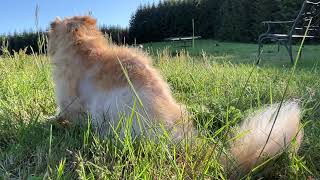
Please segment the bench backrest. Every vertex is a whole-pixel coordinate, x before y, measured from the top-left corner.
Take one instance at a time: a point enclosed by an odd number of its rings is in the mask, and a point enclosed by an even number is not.
[[[316,2],[305,0],[298,15],[294,22],[294,23],[290,31],[290,33],[291,35],[296,33],[300,34],[304,34],[311,19],[311,23],[309,28],[308,35],[311,36],[320,37],[320,1]]]

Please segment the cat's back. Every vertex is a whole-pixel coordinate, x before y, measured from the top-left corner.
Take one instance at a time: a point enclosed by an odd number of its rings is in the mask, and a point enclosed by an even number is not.
[[[107,110],[110,119],[118,119],[118,112],[125,112],[128,116],[131,112],[137,95],[146,109],[148,115],[152,117],[160,117],[161,119],[171,121],[181,116],[181,109],[175,102],[171,95],[169,87],[160,74],[150,63],[150,58],[137,50],[124,47],[110,47],[97,58],[94,64],[87,70],[86,77],[81,80],[80,87],[80,91],[84,101],[87,105],[87,109],[93,114],[98,114]],[[144,111],[139,113],[144,114]]]
[[[114,89],[112,88],[126,87],[130,86],[130,82],[136,88],[145,88],[157,86],[156,88],[159,89],[168,88],[162,77],[158,71],[152,66],[150,57],[142,52],[138,50],[131,48],[123,47],[111,46],[103,51],[105,52],[100,53],[100,56],[96,57],[94,65],[92,62],[88,70],[89,74],[93,77],[96,85],[100,88],[107,90]]]

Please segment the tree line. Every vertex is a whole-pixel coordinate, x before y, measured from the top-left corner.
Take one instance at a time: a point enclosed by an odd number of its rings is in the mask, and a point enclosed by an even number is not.
[[[304,0],[163,0],[156,4],[148,4],[140,6],[132,16],[129,24],[129,28],[123,28],[116,26],[101,26],[100,29],[104,33],[117,44],[128,44],[161,41],[166,38],[180,36],[191,36],[193,32],[192,21],[194,19],[195,27],[195,35],[200,36],[206,39],[214,39],[226,41],[251,42],[255,41],[260,33],[265,30],[261,22],[267,20],[291,20],[296,16]],[[42,41],[46,41],[47,32],[43,31],[39,32],[30,31],[26,32],[0,36],[0,47],[7,47],[9,54],[24,48],[28,54],[37,52],[44,53],[46,48],[45,44],[41,46]],[[279,30],[283,30],[289,27],[280,27]]]
[[[251,42],[256,40],[259,34],[266,28],[262,26],[261,22],[267,20],[292,20],[297,14],[304,0],[167,0],[162,1],[158,4],[149,4],[139,7],[133,16],[131,17],[130,24],[129,34],[132,39],[136,38],[138,42],[160,41],[168,37],[183,36],[188,36],[192,35],[192,19],[194,19],[195,25],[195,34],[207,38],[229,41]],[[281,26],[279,29],[285,30],[286,27]]]
[[[34,53],[41,54],[46,52],[46,47],[48,39],[47,40],[48,35],[47,31],[43,31],[41,30],[38,32],[30,30],[31,31],[25,31],[21,33],[16,32],[12,34],[6,35],[0,35],[0,55],[6,53],[10,54],[14,54],[14,52],[17,52],[22,49],[23,50],[28,54],[32,54]],[[124,28],[117,26],[109,26],[103,25],[99,27],[102,32],[107,38],[111,40],[116,44],[122,45],[123,44],[127,44],[129,39],[129,30],[128,28]]]

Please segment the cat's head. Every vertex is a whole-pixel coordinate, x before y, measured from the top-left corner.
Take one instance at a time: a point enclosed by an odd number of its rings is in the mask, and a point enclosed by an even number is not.
[[[50,55],[54,55],[58,48],[66,48],[66,46],[69,46],[73,44],[78,39],[82,37],[89,36],[96,33],[97,29],[96,28],[96,20],[89,16],[75,16],[71,18],[60,19],[58,16],[50,25],[49,35],[48,50]]]

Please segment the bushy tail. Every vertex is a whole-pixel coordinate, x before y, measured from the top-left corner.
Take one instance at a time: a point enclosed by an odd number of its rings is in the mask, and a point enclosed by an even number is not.
[[[260,164],[266,157],[272,157],[286,150],[293,140],[296,139],[296,143],[294,145],[295,151],[297,151],[301,143],[303,136],[303,132],[300,128],[300,118],[301,110],[297,102],[291,101],[283,104],[281,108],[275,124],[273,125],[277,112],[279,104],[275,104],[267,107],[251,115],[242,123],[237,131],[239,138],[235,138],[235,140],[230,143],[230,153],[237,164],[237,168],[240,168],[242,172],[247,171]],[[266,145],[267,139],[269,139],[267,144]]]

